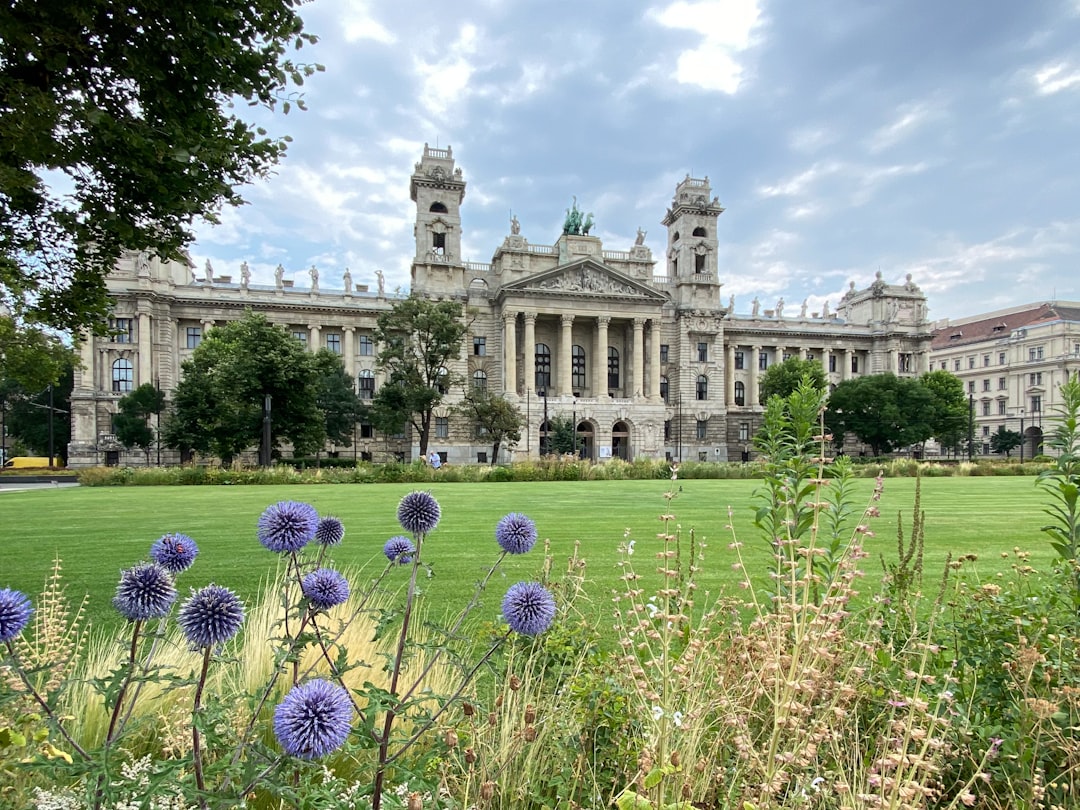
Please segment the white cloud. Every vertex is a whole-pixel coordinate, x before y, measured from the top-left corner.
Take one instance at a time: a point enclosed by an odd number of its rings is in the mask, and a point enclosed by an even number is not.
[[[761,196],[767,197],[784,196],[798,196],[807,193],[811,185],[825,177],[833,175],[843,170],[844,165],[837,161],[824,161],[815,163],[809,168],[802,171],[790,178],[771,185],[766,185],[759,187],[758,192]]]
[[[895,145],[908,138],[927,123],[941,114],[940,108],[936,104],[926,101],[920,101],[902,105],[898,108],[892,121],[876,130],[870,137],[867,147],[871,153],[879,153]]]
[[[437,119],[445,119],[452,110],[458,110],[470,93],[470,80],[476,70],[476,66],[472,60],[476,55],[482,37],[474,24],[466,23],[461,26],[456,40],[446,44],[440,43],[431,61],[427,61],[418,54],[414,55],[413,66],[414,72],[420,80],[419,101],[424,110]]]
[[[1080,69],[1063,61],[1058,63],[1046,66],[1035,72],[1033,77],[1037,92],[1041,95],[1049,95],[1073,88],[1080,88]]]
[[[752,44],[752,35],[759,22],[761,14],[757,0],[700,0],[696,2],[678,0],[661,9],[650,9],[647,15],[666,28],[692,31],[702,37],[700,44],[679,54],[676,64],[675,77],[678,82],[732,95],[738,91],[744,80],[744,67],[738,56]]]
[[[812,126],[808,127],[801,127],[791,133],[788,140],[790,148],[795,151],[805,153],[813,153],[836,141],[836,136],[834,132],[825,126]]]
[[[340,16],[340,26],[346,42],[352,43],[362,40],[371,40],[384,44],[393,44],[397,41],[397,37],[383,25],[371,17],[369,3],[364,0],[350,0],[345,3]]]

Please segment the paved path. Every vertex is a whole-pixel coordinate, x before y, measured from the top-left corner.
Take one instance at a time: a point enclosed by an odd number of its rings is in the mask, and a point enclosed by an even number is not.
[[[20,482],[4,483],[0,478],[0,493],[7,492],[21,491],[39,489],[68,488],[80,486],[76,481],[60,483],[56,481],[41,483],[26,483]]]

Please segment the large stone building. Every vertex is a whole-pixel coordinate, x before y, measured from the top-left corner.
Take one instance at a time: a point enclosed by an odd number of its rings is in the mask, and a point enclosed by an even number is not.
[[[1073,374],[1080,373],[1080,302],[1055,302],[1024,305],[957,320],[943,321],[935,324],[930,367],[953,373],[963,381],[972,406],[975,453],[991,454],[990,437],[1002,427],[1022,434],[1021,457],[1030,458],[1041,451],[1044,437],[1044,422],[1061,403],[1059,388]]]
[[[607,251],[575,204],[554,243],[531,243],[516,220],[488,263],[463,260],[461,210],[467,184],[450,150],[426,147],[409,181],[416,207],[411,291],[426,296],[459,300],[465,305],[471,330],[453,372],[507,396],[525,413],[527,428],[519,445],[498,461],[539,455],[547,433],[545,421],[561,415],[575,420],[587,456],[598,461],[641,456],[724,461],[741,459],[759,422],[758,381],[768,366],[794,355],[821,360],[831,382],[884,371],[913,376],[928,370],[931,333],[925,296],[913,282],[887,284],[880,275],[868,289],[847,291],[834,311],[785,313],[783,299],[766,309],[755,299],[745,312],[736,311],[733,296],[722,302],[721,286],[740,270],[718,265],[717,219],[723,210],[706,179],[683,178],[661,222],[665,229],[664,253],[656,258],[640,230],[634,244]],[[339,351],[362,396],[371,398],[381,381],[372,337],[377,316],[395,303],[379,279],[376,291],[344,279],[344,289],[322,289],[314,266],[309,287],[294,288],[279,269],[275,286],[252,284],[245,265],[234,275],[214,275],[209,267],[196,279],[190,266],[135,253],[121,262],[107,282],[115,301],[113,336],[85,342],[72,400],[71,466],[138,462],[142,456],[119,447],[110,429],[118,398],[146,381],[171,394],[186,359],[208,330],[249,310],[263,313],[309,346]],[[454,463],[485,461],[491,445],[446,404],[436,415],[432,445]],[[359,424],[354,445],[329,451],[373,460],[416,455],[412,437],[384,437]],[[163,461],[176,461],[175,454],[163,450]]]

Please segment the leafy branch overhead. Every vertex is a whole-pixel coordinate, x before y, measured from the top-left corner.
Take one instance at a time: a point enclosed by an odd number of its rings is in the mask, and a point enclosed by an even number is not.
[[[121,4],[103,0],[62,3],[13,0],[0,15],[0,302],[19,317],[63,328],[101,328],[108,306],[104,279],[124,249],[141,250],[176,259],[192,238],[191,224],[200,217],[214,222],[221,205],[242,203],[236,187],[268,174],[285,153],[288,137],[274,137],[236,113],[236,100],[271,109],[304,105],[294,88],[322,66],[287,59],[288,49],[315,42],[298,15],[299,0],[136,0]]]

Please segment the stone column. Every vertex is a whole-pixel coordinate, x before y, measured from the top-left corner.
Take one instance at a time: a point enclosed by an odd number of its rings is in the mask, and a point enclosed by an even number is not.
[[[821,363],[825,373],[826,381],[830,380],[829,361],[831,353],[829,347],[823,347],[821,354]]]
[[[660,352],[661,336],[659,319],[653,318],[650,322],[650,329],[649,336],[650,340],[649,349],[650,376],[649,391],[650,398],[655,402],[660,402],[660,383],[661,371]]]
[[[725,373],[724,375],[725,385],[725,404],[729,406],[734,404],[735,362],[735,354],[736,348],[734,344],[729,344],[726,348]]]
[[[845,348],[843,351],[843,356],[841,374],[841,380],[847,380],[851,378],[851,370],[853,350],[849,348]]]
[[[759,377],[760,371],[759,366],[762,347],[754,344],[751,348],[750,375],[748,389],[746,392],[746,405],[752,407],[758,405],[759,395]]]
[[[503,389],[505,393],[517,393],[516,346],[516,312],[503,312],[504,335],[503,339],[504,361],[504,370]]]
[[[202,321],[202,333],[201,337],[205,337],[209,331],[209,330],[213,328],[215,324],[215,321],[211,319]]]
[[[644,375],[644,318],[635,318],[633,322],[633,373],[632,388],[630,392],[631,396],[638,398],[645,396],[646,390]]]
[[[351,326],[343,327],[344,337],[344,366],[346,372],[352,380],[354,385],[357,372],[355,365],[355,346],[354,339],[355,327]]]
[[[575,315],[564,313],[561,317],[561,333],[559,345],[558,364],[558,377],[557,394],[565,396],[572,394],[571,356],[572,336],[572,327]]]
[[[313,352],[317,351],[320,347],[320,331],[321,327],[318,325],[312,325],[308,324],[309,332],[309,350]]]
[[[594,349],[594,386],[594,397],[605,397],[608,391],[607,382],[608,326],[610,322],[610,316],[598,316],[597,321],[596,341]]]
[[[138,377],[136,381],[136,387],[143,384],[153,382],[152,363],[152,349],[151,316],[146,312],[138,312]]]
[[[526,390],[532,389],[535,393],[536,388],[535,371],[535,326],[537,314],[533,312],[524,312],[524,319],[525,324],[524,333],[524,344],[525,379],[524,383]]]
[[[95,390],[95,363],[94,338],[91,332],[85,331],[81,334],[79,348],[81,367],[74,370],[75,389],[90,391]]]

